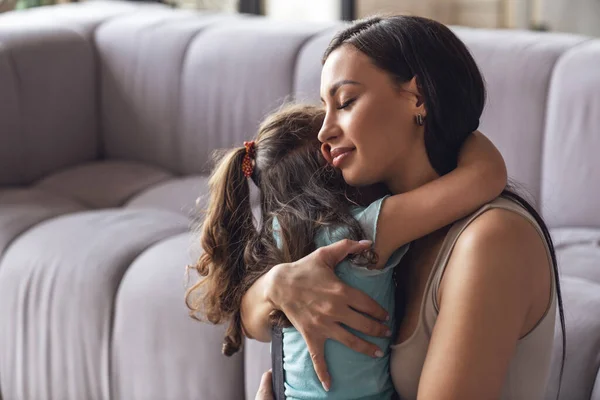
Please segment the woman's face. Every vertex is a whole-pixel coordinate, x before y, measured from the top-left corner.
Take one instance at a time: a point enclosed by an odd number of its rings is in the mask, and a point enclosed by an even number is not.
[[[401,85],[394,83],[390,75],[373,64],[369,57],[352,46],[346,44],[332,52],[327,59],[322,69],[320,93],[326,110],[326,116],[318,137],[322,144],[322,150],[326,159],[337,168],[341,169],[345,180],[350,186],[363,186],[381,182],[386,183],[391,188],[401,171],[410,166],[414,151],[418,146],[423,147],[422,127],[416,124],[416,115],[420,113],[425,117],[425,110],[414,79]]]

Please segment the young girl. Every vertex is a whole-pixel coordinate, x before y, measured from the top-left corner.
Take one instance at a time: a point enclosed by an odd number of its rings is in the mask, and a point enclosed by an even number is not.
[[[342,281],[368,294],[394,317],[395,298],[394,268],[405,253],[409,242],[467,215],[500,194],[507,182],[504,161],[493,145],[479,133],[471,135],[463,147],[456,170],[418,189],[429,194],[428,204],[415,204],[410,192],[381,198],[362,208],[356,203],[357,193],[346,184],[340,172],[333,167],[341,159],[327,161],[322,154],[317,136],[325,114],[321,108],[297,105],[287,107],[267,118],[260,127],[256,140],[231,151],[218,163],[210,179],[210,201],[203,225],[201,242],[204,252],[195,266],[202,278],[186,293],[186,301],[193,317],[216,323],[229,322],[223,348],[224,355],[233,355],[241,347],[243,330],[239,313],[242,296],[249,287],[272,266],[297,260],[318,248],[345,239],[373,241],[373,251],[349,257],[336,267],[336,273]],[[392,317],[387,323],[389,330],[386,338],[371,337],[341,326],[356,335],[377,345],[380,349],[371,357],[358,353],[335,341],[327,341],[325,351],[333,383],[331,388],[324,388],[315,374],[309,352],[301,335],[282,314],[272,314],[272,323],[283,327],[283,360],[285,375],[285,396],[289,399],[390,399],[394,392],[389,372],[390,345],[397,321]],[[249,179],[259,188],[262,224],[254,224]]]

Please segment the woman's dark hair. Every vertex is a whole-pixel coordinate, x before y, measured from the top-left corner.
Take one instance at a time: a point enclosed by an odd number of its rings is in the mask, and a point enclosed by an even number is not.
[[[333,51],[344,45],[351,45],[369,57],[375,66],[388,73],[396,84],[405,83],[415,77],[427,111],[424,128],[424,141],[429,161],[439,175],[444,175],[456,168],[460,149],[468,136],[478,128],[486,97],[485,84],[477,64],[463,42],[445,25],[426,18],[411,16],[394,16],[390,17],[374,17],[356,22],[336,35],[324,53],[323,64]],[[546,224],[531,204],[507,187],[503,194],[527,209],[540,226],[550,250],[555,281],[562,334],[562,361],[560,375],[561,381],[564,369],[566,342],[564,311],[557,263],[553,242]]]
[[[347,186],[340,172],[328,165],[321,152],[317,136],[324,119],[324,109],[315,106],[289,105],[268,117],[261,125],[255,143],[252,179],[260,191],[261,224],[256,224],[253,217],[249,181],[244,174],[242,164],[247,151],[243,146],[228,152],[218,163],[209,180],[210,200],[201,229],[201,244],[204,252],[193,267],[200,275],[200,280],[186,291],[186,302],[192,317],[200,320],[205,319],[214,324],[229,322],[223,346],[223,353],[228,356],[238,351],[242,342],[242,330],[240,313],[241,299],[249,287],[272,266],[282,263],[296,261],[315,250],[315,236],[320,228],[344,226],[347,238],[358,240],[364,238],[362,229],[350,211],[352,205],[347,196]],[[353,257],[355,262],[367,264],[377,263],[373,251]],[[289,322],[282,312],[274,312],[270,319],[273,325],[289,326]],[[275,232],[274,225],[275,219],[279,226]]]

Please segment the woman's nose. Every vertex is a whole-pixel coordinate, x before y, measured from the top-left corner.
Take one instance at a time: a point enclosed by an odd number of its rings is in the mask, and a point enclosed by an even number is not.
[[[318,139],[321,143],[325,143],[330,142],[336,138],[338,136],[337,129],[335,129],[335,125],[333,124],[326,118],[318,134]]]

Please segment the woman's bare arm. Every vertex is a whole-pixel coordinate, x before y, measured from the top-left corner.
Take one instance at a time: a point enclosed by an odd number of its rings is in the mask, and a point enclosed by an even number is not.
[[[272,311],[276,309],[270,298],[269,293],[273,285],[274,274],[283,266],[279,265],[274,267],[255,282],[243,296],[241,304],[241,317],[244,334],[249,338],[264,342],[271,342],[271,328],[269,324],[269,316]]]
[[[419,384],[418,399],[430,400],[479,399],[499,398],[510,361],[513,356],[518,339],[529,331],[540,319],[549,301],[550,274],[549,261],[541,238],[533,226],[518,214],[505,210],[494,209],[485,213],[467,227],[457,242],[444,275],[438,295],[440,310],[433,332]],[[536,313],[532,313],[532,304],[542,304],[542,309]]]

